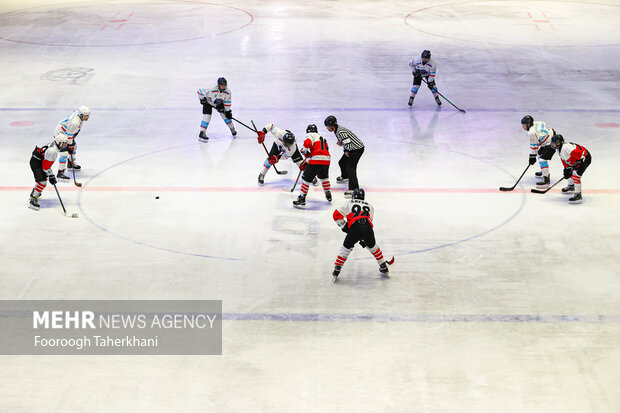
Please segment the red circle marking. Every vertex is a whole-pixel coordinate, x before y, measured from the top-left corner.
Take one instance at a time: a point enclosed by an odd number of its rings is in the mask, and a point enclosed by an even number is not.
[[[30,126],[34,125],[35,122],[33,121],[13,121],[15,122],[11,122],[9,125],[14,127],[25,126]]]
[[[620,128],[620,124],[612,122],[608,123],[599,123],[595,124],[596,127],[603,128]]]
[[[61,47],[114,47],[121,46],[123,47],[130,46],[158,45],[162,44],[183,42],[210,38],[226,34],[240,30],[252,24],[254,20],[254,15],[243,9],[237,7],[197,0],[168,0],[171,2],[208,5],[222,7],[239,11],[246,14],[249,18],[249,22],[225,31],[204,36],[195,37],[184,39],[150,42],[130,44],[105,44],[83,45],[59,44],[25,41],[6,38],[0,36],[0,40],[3,40],[16,43]],[[39,6],[30,8],[22,9],[0,14],[0,16],[5,15],[14,15],[21,12],[27,12],[50,6]],[[62,3],[55,5],[58,6],[76,4],[73,2],[69,3]],[[91,4],[84,3],[84,8]]]

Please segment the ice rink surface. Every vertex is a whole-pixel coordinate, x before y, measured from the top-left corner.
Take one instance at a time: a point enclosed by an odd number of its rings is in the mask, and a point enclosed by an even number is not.
[[[197,1],[92,1],[72,2],[4,0],[0,5],[0,200],[1,204],[0,299],[222,299],[225,313],[223,356],[0,356],[0,412],[620,412],[620,190],[617,159],[620,148],[620,2],[516,1],[244,1],[216,3]],[[218,115],[213,116],[208,144],[196,141],[202,114],[195,90],[211,86],[224,75],[232,92],[233,115],[244,122],[273,123],[303,137],[307,123],[316,123],[331,145],[334,204],[329,206],[320,190],[311,190],[307,211],[293,209],[290,189],[298,172],[289,160],[276,165],[288,175],[268,174],[263,188],[255,182],[265,155],[252,132],[237,124],[238,136],[234,141]],[[339,283],[331,284],[331,270],[344,236],[330,216],[343,201],[343,186],[335,183],[341,150],[322,122],[330,113],[362,139],[367,147],[358,167],[359,179],[375,209],[375,233],[385,255],[397,257],[389,279],[381,279],[371,254],[357,247],[343,268]],[[593,160],[583,179],[584,204],[571,206],[557,188],[544,195],[532,194],[535,167],[530,168],[515,192],[498,192],[498,186],[512,186],[527,164],[528,141],[519,121],[527,113],[591,151]],[[58,185],[68,210],[81,214],[79,219],[65,218],[53,191],[47,187],[37,213],[26,206],[34,182],[28,163],[33,148],[50,142],[56,123],[81,104],[93,112],[77,139],[80,189],[65,181]],[[468,112],[462,115],[446,102],[438,109],[426,87],[421,88],[413,108],[407,107],[411,78],[408,61],[429,48],[438,65],[438,91]],[[551,182],[560,178],[563,170],[556,154],[551,163]]]

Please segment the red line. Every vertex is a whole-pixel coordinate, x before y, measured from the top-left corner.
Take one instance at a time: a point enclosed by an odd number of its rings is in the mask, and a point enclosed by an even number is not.
[[[80,188],[73,186],[60,187],[60,191],[73,191],[108,192],[282,192],[283,187],[277,187],[270,188],[260,187],[115,187],[89,186]],[[529,193],[530,189],[526,188],[513,190],[508,192],[501,192],[496,188],[365,188],[366,192],[383,193],[436,193],[440,194],[451,193],[487,193],[491,194],[502,193]],[[590,194],[616,194],[620,193],[620,189],[585,189],[583,193]],[[0,186],[0,192],[30,191],[32,186]],[[318,187],[313,190],[317,192],[322,192],[324,188]],[[332,189],[333,192],[343,192],[345,189]],[[46,190],[53,190],[53,188],[47,187]],[[550,192],[556,192],[555,189]]]

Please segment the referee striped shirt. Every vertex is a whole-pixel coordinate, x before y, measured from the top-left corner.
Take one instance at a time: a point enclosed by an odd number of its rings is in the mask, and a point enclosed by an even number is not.
[[[341,142],[345,151],[349,152],[355,150],[363,149],[364,145],[362,141],[350,130],[341,126],[336,127],[335,134],[339,142]]]

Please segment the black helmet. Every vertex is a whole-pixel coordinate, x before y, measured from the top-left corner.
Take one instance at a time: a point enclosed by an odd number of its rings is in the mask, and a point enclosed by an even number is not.
[[[227,86],[227,81],[224,77],[220,77],[219,79],[218,77],[217,83],[218,85],[222,85]]]
[[[365,199],[365,193],[364,189],[360,188],[357,188],[353,190],[352,198],[354,199],[363,200]]]
[[[528,115],[527,115],[522,118],[521,123],[523,125],[528,125],[528,130],[533,124],[534,120],[532,116]]]
[[[318,130],[316,125],[314,124],[309,124],[306,129],[306,133],[318,133]]]
[[[330,115],[325,119],[324,124],[326,126],[331,126],[336,127],[337,125],[337,120],[335,116],[331,115]]]
[[[431,54],[430,50],[424,50],[421,55],[421,58],[425,58],[429,59],[431,58]]]
[[[291,146],[295,141],[295,137],[293,133],[289,130],[286,130],[286,132],[284,136],[283,137],[283,142],[285,146]]]
[[[551,139],[551,146],[556,149],[561,148],[564,142],[564,139],[562,135],[558,134],[555,134]]]

